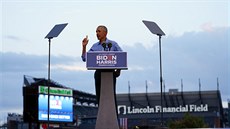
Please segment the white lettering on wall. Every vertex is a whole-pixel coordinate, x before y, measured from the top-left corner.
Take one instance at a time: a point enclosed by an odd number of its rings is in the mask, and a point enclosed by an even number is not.
[[[161,110],[161,106],[158,105],[154,107],[147,106],[145,107],[138,108],[134,106],[130,107],[130,106],[123,105],[119,105],[118,108],[118,114],[124,114],[122,115],[129,114],[137,114],[154,113],[158,113],[162,111],[165,113],[169,113],[184,112],[207,112],[208,110],[208,104],[203,105],[205,104],[197,105],[192,104],[190,105],[181,106],[181,105],[177,107],[163,107]]]

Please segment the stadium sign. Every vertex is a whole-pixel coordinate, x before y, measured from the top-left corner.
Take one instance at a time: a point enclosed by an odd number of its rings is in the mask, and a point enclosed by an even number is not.
[[[57,95],[68,96],[73,96],[73,93],[71,89],[67,89],[61,88],[50,87],[50,89],[49,93],[53,95]],[[39,93],[42,94],[48,94],[48,87],[46,86],[39,86]]]
[[[147,106],[145,107],[139,108],[132,106],[132,107],[124,105],[119,105],[118,108],[118,114],[126,115],[127,114],[139,114],[152,113],[156,113],[161,112],[161,106],[158,106],[158,105],[154,107]],[[203,105],[205,104],[198,105],[190,104],[192,105],[188,105],[182,106],[181,105],[178,107],[163,107],[162,110],[164,113],[168,113],[185,112],[207,112],[208,110],[208,104]]]

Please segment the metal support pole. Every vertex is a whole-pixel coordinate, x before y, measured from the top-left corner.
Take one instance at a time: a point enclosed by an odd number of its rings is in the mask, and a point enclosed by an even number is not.
[[[50,107],[50,100],[49,102],[50,98],[50,91],[49,93],[50,89],[50,57],[51,53],[50,55],[51,51],[51,39],[53,38],[50,38],[48,39],[49,43],[49,52],[48,65],[48,108],[47,117],[48,115],[47,119],[48,117],[47,121],[47,125],[48,129],[49,129],[49,121]]]
[[[161,116],[161,127],[163,127],[163,112],[162,107],[163,109],[162,105],[163,107],[162,103],[163,99],[162,98],[162,92],[163,82],[162,69],[162,62],[161,49],[161,35],[157,35],[159,36],[159,49],[160,63],[160,81],[161,95],[161,112],[160,110]]]

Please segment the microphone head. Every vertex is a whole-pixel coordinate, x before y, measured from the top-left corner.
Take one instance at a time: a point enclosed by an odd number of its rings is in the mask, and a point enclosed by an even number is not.
[[[102,44],[103,48],[106,48],[106,43],[104,41]]]
[[[112,47],[112,43],[108,43],[108,48],[111,48]]]

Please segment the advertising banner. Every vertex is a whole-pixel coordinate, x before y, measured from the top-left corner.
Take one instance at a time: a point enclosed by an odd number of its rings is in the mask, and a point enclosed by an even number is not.
[[[127,69],[127,54],[126,52],[114,51],[98,51],[96,52],[87,52],[86,61],[86,65],[87,69],[91,70],[96,69]]]

